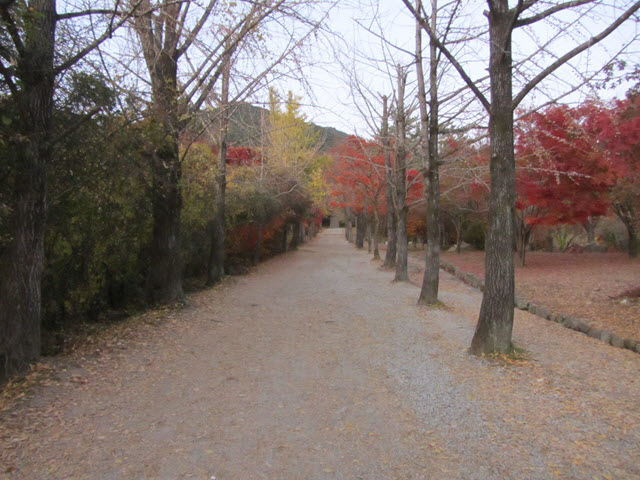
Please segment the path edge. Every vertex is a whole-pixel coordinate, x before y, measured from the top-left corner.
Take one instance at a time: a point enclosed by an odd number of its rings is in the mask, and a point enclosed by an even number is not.
[[[630,338],[623,338],[609,331],[597,329],[584,320],[576,317],[552,311],[546,307],[516,296],[514,300],[514,308],[531,313],[536,316],[559,324],[567,328],[581,333],[615,347],[629,350],[640,355],[640,341]],[[465,272],[460,269],[452,263],[441,259],[440,262],[440,268],[471,287],[484,292],[484,280],[473,274]]]

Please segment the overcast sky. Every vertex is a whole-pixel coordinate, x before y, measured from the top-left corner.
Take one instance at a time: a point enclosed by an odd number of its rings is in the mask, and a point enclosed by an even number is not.
[[[332,126],[348,133],[371,136],[372,120],[380,113],[366,109],[367,105],[350,88],[350,77],[356,76],[360,84],[370,91],[372,97],[382,93],[392,94],[394,86],[392,63],[411,64],[411,53],[415,44],[415,27],[413,21],[401,0],[355,0],[339,2],[331,11],[325,28],[332,33],[325,33],[311,49],[312,59],[306,70],[307,86],[293,79],[281,84],[280,89],[290,89],[304,97],[305,111],[309,120],[325,126]],[[521,73],[521,79],[528,78],[552,61],[554,54],[565,51],[592,35],[602,30],[619,11],[602,7],[589,13],[589,18],[578,21],[576,16],[567,14],[556,20],[537,24],[535,31],[519,31],[514,37],[514,57],[523,58],[537,49],[536,43],[545,43],[547,50],[535,64],[529,62],[529,68]],[[599,68],[601,64],[638,33],[638,22],[628,22],[625,26],[588,53],[581,55],[574,68],[565,68],[528,97],[522,107],[530,108],[543,103],[578,84],[582,73]],[[486,40],[475,40],[459,51],[473,79],[484,75],[487,66],[486,53]],[[487,23],[483,13],[487,3],[479,0],[464,1],[465,9],[457,24],[467,26],[483,26]],[[441,92],[451,91],[461,85],[457,73],[451,72],[442,81]],[[582,88],[562,101],[577,102],[594,93],[592,89]],[[602,97],[609,98],[614,94],[624,95],[625,87],[615,92],[601,92]],[[468,113],[478,119],[479,107],[467,105]],[[637,42],[632,47],[631,58],[638,58]],[[409,73],[409,81],[416,81],[413,67]],[[451,111],[467,103],[461,99]],[[375,100],[369,107],[377,108]],[[556,38],[559,31],[562,37]]]

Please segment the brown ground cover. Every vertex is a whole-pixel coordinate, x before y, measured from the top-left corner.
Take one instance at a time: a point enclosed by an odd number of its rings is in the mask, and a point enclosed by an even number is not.
[[[393,282],[393,272],[382,270],[369,254],[346,243],[341,231],[328,231],[295,251],[267,261],[242,277],[231,277],[217,287],[190,295],[185,306],[148,312],[103,331],[97,338],[68,355],[43,360],[30,375],[0,390],[0,480],[129,480],[245,480],[336,479],[401,480],[640,479],[638,448],[640,441],[640,354],[617,348],[522,311],[515,311],[514,342],[527,351],[523,359],[478,358],[468,354],[481,299],[480,293],[444,272],[441,278],[441,308],[416,306],[419,289],[409,282]],[[415,258],[410,266],[413,282],[420,272]]]
[[[630,259],[625,253],[562,253],[530,252],[527,256],[526,267],[521,267],[516,263],[516,295],[529,301],[548,307],[551,311],[578,317],[599,329],[606,330],[625,338],[640,339],[640,298],[621,297],[624,293],[640,287],[640,259]],[[459,268],[466,272],[484,277],[484,252],[464,252],[460,254],[447,252],[442,254],[442,258],[454,264]]]

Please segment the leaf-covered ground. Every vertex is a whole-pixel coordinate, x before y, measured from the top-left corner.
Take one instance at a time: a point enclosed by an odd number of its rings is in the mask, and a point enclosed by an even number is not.
[[[640,286],[640,259],[630,259],[625,253],[562,253],[528,252],[525,267],[520,267],[516,257],[516,295],[535,303],[546,306],[552,311],[582,318],[600,330],[606,330],[622,337],[640,340],[640,298],[620,296]],[[448,252],[441,256],[466,272],[484,277],[484,252],[464,252],[460,254]]]
[[[637,448],[640,443],[640,355],[608,345],[524,312],[516,312],[514,342],[526,350],[523,358],[476,358],[467,353],[481,298],[479,293],[442,272],[441,308],[416,307],[418,289],[412,283],[394,283],[392,272],[382,271],[366,252],[356,250],[339,235],[324,234],[299,250],[264,263],[247,276],[234,278],[215,288],[189,296],[187,307],[150,312],[110,328],[71,355],[43,361],[27,378],[4,389],[0,401],[0,479],[163,479],[238,480],[339,479],[396,480],[441,478],[449,480],[524,479],[640,479]]]

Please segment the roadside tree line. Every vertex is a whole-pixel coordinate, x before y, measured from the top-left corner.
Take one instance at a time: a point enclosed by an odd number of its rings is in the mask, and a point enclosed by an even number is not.
[[[538,228],[572,225],[582,227],[588,246],[596,247],[595,229],[602,217],[614,215],[621,221],[627,232],[626,248],[631,258],[638,257],[638,229],[640,225],[640,164],[638,160],[640,140],[640,113],[637,95],[632,93],[626,99],[607,102],[589,100],[578,106],[556,105],[523,116],[516,124],[516,208],[514,217],[516,236],[514,247],[523,265],[532,233]],[[393,209],[387,210],[386,185],[399,179],[393,175],[394,157],[390,152],[391,175],[387,179],[384,161],[384,145],[380,139],[369,140],[351,136],[331,151],[334,161],[328,172],[332,198],[331,206],[345,210],[347,223],[358,224],[367,237],[354,237],[347,228],[346,237],[355,241],[358,248],[364,248],[364,238],[370,240],[375,260],[380,258],[378,246],[382,237],[387,237],[386,224],[393,221]],[[489,193],[489,145],[458,135],[442,137],[440,148],[443,164],[440,173],[441,248],[460,247],[464,239],[477,248],[484,249]],[[405,181],[412,191],[408,198],[407,241],[425,244],[427,240],[426,202],[423,195],[424,179],[417,169],[409,169]]]
[[[471,351],[475,354],[510,351],[514,304],[514,250],[519,244],[523,262],[529,230],[538,223],[563,221],[542,201],[553,190],[572,222],[602,214],[606,202],[628,226],[630,253],[635,249],[634,200],[637,145],[634,96],[625,104],[600,106],[599,126],[594,129],[572,109],[569,137],[553,133],[551,124],[544,134],[535,121],[559,122],[554,106],[539,114],[525,115],[556,104],[569,95],[589,89],[603,76],[610,75],[636,39],[633,25],[624,40],[599,52],[599,62],[582,61],[583,53],[606,40],[618,29],[637,21],[640,1],[608,1],[588,0],[551,3],[537,0],[439,1],[401,0],[407,11],[415,21],[415,47],[412,52],[405,43],[395,44],[390,33],[382,28],[372,33],[380,40],[383,58],[367,57],[363,63],[374,64],[389,76],[390,94],[380,94],[358,76],[356,66],[350,74],[352,89],[366,107],[361,109],[372,127],[372,136],[385,161],[386,199],[378,198],[375,205],[386,205],[388,253],[396,259],[396,280],[406,279],[406,218],[411,203],[406,194],[410,182],[406,168],[418,170],[423,183],[426,233],[426,256],[423,282],[418,304],[438,303],[438,272],[443,220],[447,218],[462,228],[460,220],[469,206],[487,211],[485,289]],[[544,135],[555,137],[556,147],[561,144],[575,151],[562,153],[542,147]],[[586,209],[574,191],[588,190],[597,184]],[[344,201],[348,228],[351,211],[360,209]],[[416,80],[407,95],[407,77],[411,71]],[[588,143],[592,153],[579,151],[578,142]],[[591,157],[599,157],[600,165],[590,170]],[[380,161],[367,162],[381,173]],[[571,195],[576,204],[572,209],[566,195]],[[371,154],[362,152],[359,157],[372,158]],[[523,117],[517,130],[516,116]],[[426,54],[428,67],[422,65]],[[337,158],[349,157],[338,152]]]
[[[240,102],[266,96],[267,86],[277,77],[291,73],[303,63],[302,47],[317,32],[331,6],[331,2],[276,0],[225,2],[126,0],[93,2],[42,0],[12,0],[0,3],[0,145],[2,161],[0,165],[0,379],[23,370],[42,353],[43,326],[47,351],[57,348],[55,338],[73,325],[99,317],[107,310],[120,310],[135,305],[172,303],[183,299],[183,276],[206,274],[208,285],[216,282],[245,255],[253,261],[301,241],[320,211],[316,209],[322,164],[317,153],[319,138],[313,138],[299,111],[298,98],[281,99],[272,91],[269,111],[253,143],[233,146],[228,140],[230,120]],[[290,155],[280,137],[290,133],[297,152]]]

